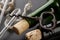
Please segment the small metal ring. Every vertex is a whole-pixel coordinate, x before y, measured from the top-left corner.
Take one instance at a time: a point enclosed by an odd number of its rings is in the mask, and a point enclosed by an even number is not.
[[[40,26],[45,29],[50,30],[54,29],[56,25],[56,20],[55,15],[51,12],[43,12],[40,17],[39,23],[40,21]],[[52,23],[53,21],[53,26],[50,28],[45,28],[48,26],[44,27],[42,24],[43,16],[45,14],[51,14],[53,16]]]

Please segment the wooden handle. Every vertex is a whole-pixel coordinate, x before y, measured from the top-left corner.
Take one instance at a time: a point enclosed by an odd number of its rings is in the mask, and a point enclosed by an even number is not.
[[[21,34],[29,28],[29,23],[25,20],[24,19],[14,25],[13,28],[13,29],[19,36]]]
[[[27,33],[26,32],[26,36],[27,40],[41,40],[42,39],[42,35],[40,30],[38,29],[31,31]]]

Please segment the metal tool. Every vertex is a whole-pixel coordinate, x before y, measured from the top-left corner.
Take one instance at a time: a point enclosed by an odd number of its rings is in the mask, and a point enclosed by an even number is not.
[[[0,22],[0,24],[3,18],[4,13],[7,12],[8,12],[14,9],[14,1],[16,0],[11,0],[11,2],[7,1],[9,2],[5,2],[4,0],[2,0],[1,4],[3,1],[4,5],[3,8],[0,8],[1,10]],[[2,4],[1,5],[2,7]],[[7,7],[8,7],[8,8],[7,9]]]
[[[24,12],[23,10],[22,16],[27,16],[27,11],[28,11],[32,8],[32,4],[31,0],[26,0],[27,2],[27,3],[24,7]],[[22,18],[20,16],[20,18],[15,21],[20,21]]]
[[[24,13],[23,11],[22,16],[26,16],[26,12],[31,9],[32,5],[32,4],[31,0],[28,0],[28,2],[25,6],[24,9]]]
[[[9,1],[7,0],[6,0],[4,4],[5,4],[2,9],[0,17],[0,24],[3,18],[4,14],[4,13],[7,7]]]
[[[17,16],[21,13],[21,9],[18,8],[14,10],[11,14],[11,15],[14,14],[15,16],[13,16],[6,26],[4,27],[0,33],[0,38],[2,38],[2,37],[6,31],[10,28],[12,24],[16,21],[17,17],[15,17]]]
[[[26,12],[31,9],[32,5],[32,4],[31,0],[27,0],[28,3],[24,6],[24,10],[22,14],[19,15],[26,16],[27,13]],[[19,17],[16,21],[17,22],[21,20],[23,18]],[[7,20],[3,23],[6,25],[7,25],[8,19],[5,19]],[[9,15],[12,16],[13,16],[13,12],[12,14]],[[10,2],[13,3],[15,1]]]

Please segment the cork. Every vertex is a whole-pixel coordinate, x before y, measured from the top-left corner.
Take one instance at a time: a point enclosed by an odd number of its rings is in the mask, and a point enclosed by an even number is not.
[[[13,26],[13,30],[19,35],[21,34],[29,28],[29,23],[24,19],[20,21]]]
[[[42,35],[40,30],[38,29],[31,31],[27,33],[26,34],[26,39],[29,40],[41,40],[42,39]]]

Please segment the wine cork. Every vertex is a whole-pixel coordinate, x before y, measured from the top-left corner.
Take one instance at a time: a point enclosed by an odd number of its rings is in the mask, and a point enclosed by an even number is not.
[[[31,31],[27,33],[26,32],[26,36],[27,40],[41,40],[42,39],[42,35],[40,30],[38,29]]]
[[[14,25],[13,28],[13,29],[19,36],[21,34],[29,28],[29,23],[25,20],[24,19]]]

